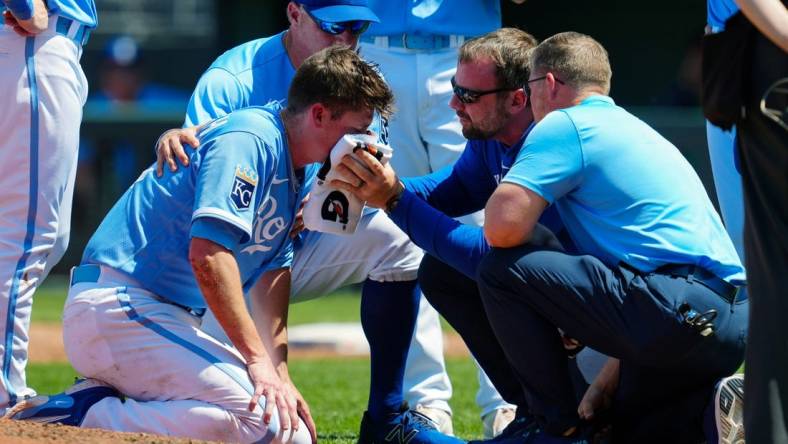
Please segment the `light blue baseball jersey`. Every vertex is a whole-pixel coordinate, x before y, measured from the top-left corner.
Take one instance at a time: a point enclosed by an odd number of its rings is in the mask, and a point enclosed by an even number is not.
[[[85,25],[91,28],[95,28],[98,23],[98,18],[96,10],[96,6],[94,0],[47,0],[47,4],[50,12],[76,21]]]
[[[208,239],[232,251],[237,261],[245,291],[251,287],[263,271],[290,266],[294,248],[288,234],[297,210],[317,170],[316,165],[305,168],[301,177],[293,169],[283,124],[279,116],[280,105],[275,103],[265,107],[253,107],[238,111],[213,121],[200,132],[201,146],[190,156],[190,166],[156,179],[151,168],[145,171],[141,176],[113,207],[87,245],[81,262],[103,264],[124,272],[139,282],[147,289],[176,303],[193,308],[205,308],[205,304],[188,259],[189,245],[192,237]]]
[[[216,59],[200,79],[192,95],[187,110],[185,126],[197,125],[225,115],[235,110],[249,106],[262,106],[273,100],[282,101],[287,98],[288,89],[295,74],[295,70],[284,47],[283,40],[284,32],[272,36],[250,41],[229,50]]]
[[[707,24],[711,27],[713,32],[718,32],[723,30],[725,26],[725,22],[740,10],[738,6],[733,0],[707,0]]]
[[[286,102],[289,87],[296,72],[285,49],[283,42],[284,32],[275,35],[250,41],[229,50],[216,59],[199,80],[188,105],[184,126],[194,126],[225,115],[235,110],[250,106],[262,106],[272,101]],[[377,112],[369,129],[380,135],[380,140],[386,144],[386,128]]]
[[[646,124],[616,105],[610,97],[592,96],[582,101],[579,105],[550,113],[534,127],[507,176],[502,180],[531,189],[556,207],[568,233],[581,253],[594,255],[611,267],[623,261],[646,273],[666,264],[695,264],[732,283],[743,283],[745,279],[743,267],[729,238],[696,173],[677,148]]]
[[[365,35],[390,35],[406,33],[416,33],[446,35],[478,36],[492,31],[501,27],[500,0],[369,0],[370,7],[380,19],[380,23],[372,23]]]

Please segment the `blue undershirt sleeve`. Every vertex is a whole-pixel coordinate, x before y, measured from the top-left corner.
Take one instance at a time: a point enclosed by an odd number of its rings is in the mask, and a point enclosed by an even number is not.
[[[409,236],[414,243],[442,261],[453,267],[474,280],[475,274],[479,263],[490,248],[484,237],[482,228],[463,224],[442,213],[420,198],[414,193],[406,189],[403,193],[400,202],[390,215],[391,219]]]
[[[33,0],[4,0],[4,2],[9,11],[14,15],[14,17],[20,20],[29,20],[33,15]]]

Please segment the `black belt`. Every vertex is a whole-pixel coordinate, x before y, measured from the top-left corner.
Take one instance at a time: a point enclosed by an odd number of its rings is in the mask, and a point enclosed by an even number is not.
[[[710,272],[694,265],[684,264],[669,264],[656,269],[654,273],[664,274],[672,276],[685,278],[690,282],[697,282],[705,286],[713,291],[729,303],[741,302],[747,299],[746,292],[740,291],[741,287],[736,286],[722,279]]]

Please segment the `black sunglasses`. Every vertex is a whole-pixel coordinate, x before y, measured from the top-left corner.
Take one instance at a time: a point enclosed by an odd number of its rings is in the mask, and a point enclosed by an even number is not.
[[[312,19],[319,26],[322,31],[332,35],[339,35],[346,31],[350,31],[351,35],[360,35],[368,29],[370,25],[370,21],[360,20],[337,22],[323,21],[314,16],[308,9],[303,8]]]
[[[528,80],[524,88],[528,96],[530,97],[531,93],[530,87],[529,85],[530,83],[546,79],[547,78],[546,74],[545,76],[543,76]],[[555,81],[562,85],[566,84],[565,83],[565,82],[561,80],[556,77],[554,77]]]
[[[452,76],[451,81],[452,88],[455,95],[459,101],[465,104],[471,104],[477,102],[482,96],[504,91],[513,91],[520,88],[500,88],[491,90],[481,91],[469,89],[456,84],[455,76]]]

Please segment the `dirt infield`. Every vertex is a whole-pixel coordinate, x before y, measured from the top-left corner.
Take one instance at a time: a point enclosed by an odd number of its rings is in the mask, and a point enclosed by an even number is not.
[[[0,443],[7,444],[47,444],[51,443],[64,444],[111,444],[124,443],[147,444],[187,444],[208,443],[208,441],[170,438],[161,436],[138,433],[124,433],[112,432],[96,429],[86,429],[56,425],[48,425],[26,422],[20,422],[5,420],[0,420]]]

